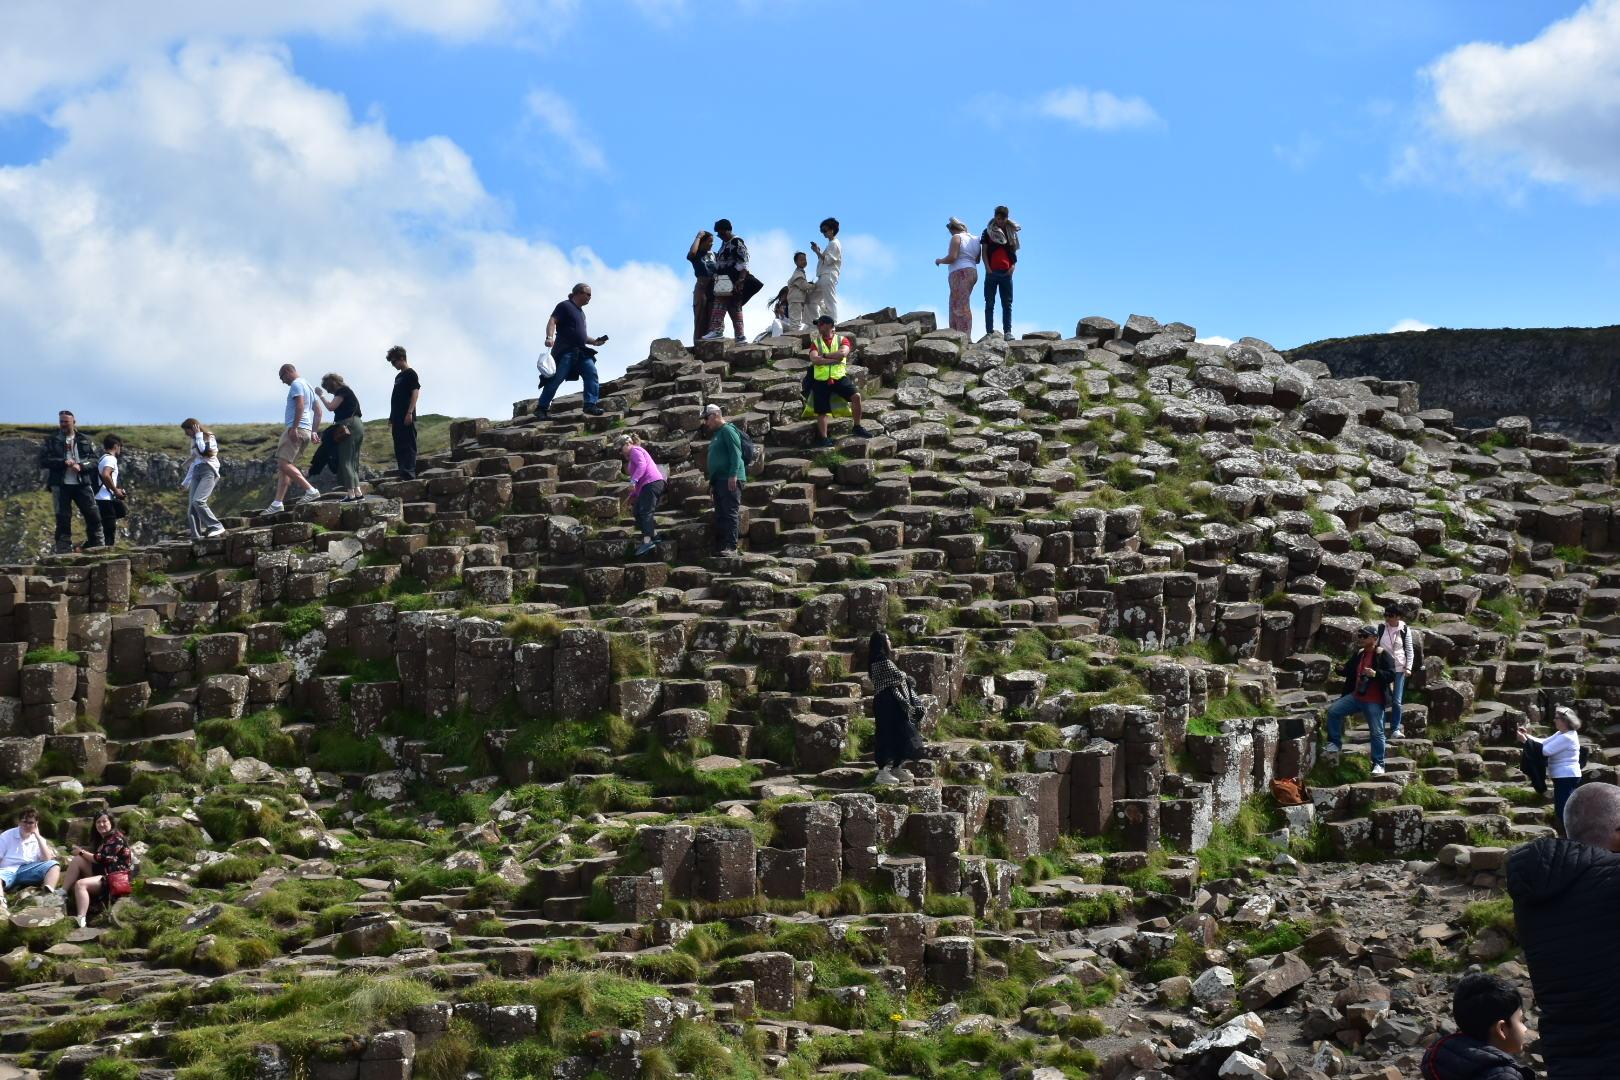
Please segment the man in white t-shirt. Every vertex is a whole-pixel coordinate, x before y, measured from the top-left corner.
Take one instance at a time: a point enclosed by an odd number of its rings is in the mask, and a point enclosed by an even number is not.
[[[279,372],[280,380],[288,386],[284,418],[284,430],[277,448],[278,474],[275,497],[266,512],[281,512],[284,508],[283,499],[294,480],[302,487],[301,501],[310,501],[319,497],[319,491],[304,477],[297,464],[304,452],[312,443],[322,418],[322,407],[309,383],[301,378],[294,364],[283,364]]]
[[[56,853],[47,840],[40,834],[38,812],[29,806],[20,813],[17,826],[0,833],[0,885],[6,890],[13,890],[28,886],[41,886],[54,892],[62,870],[55,860]]]
[[[1402,703],[1406,679],[1414,664],[1415,652],[1413,641],[1413,633],[1402,618],[1400,608],[1393,604],[1386,607],[1384,622],[1380,628],[1378,646],[1387,652],[1395,669],[1395,678],[1391,703],[1385,712],[1388,723],[1388,738],[1393,740],[1401,737]]]

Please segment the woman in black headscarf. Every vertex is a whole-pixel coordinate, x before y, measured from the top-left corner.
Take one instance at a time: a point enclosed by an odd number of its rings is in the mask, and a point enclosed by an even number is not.
[[[880,630],[872,634],[869,644],[869,674],[874,688],[875,758],[878,768],[876,783],[882,785],[911,781],[911,776],[903,767],[904,762],[922,757],[923,743],[917,726],[923,714],[923,704],[917,695],[913,678],[900,670],[892,660],[892,649],[887,633]]]

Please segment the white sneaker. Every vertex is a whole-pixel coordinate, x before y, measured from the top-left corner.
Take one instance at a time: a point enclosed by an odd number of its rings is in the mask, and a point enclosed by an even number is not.
[[[892,775],[896,783],[904,784],[908,784],[912,782],[915,777],[909,771],[902,767],[895,770]]]
[[[75,919],[77,927],[81,929],[85,929],[87,925],[86,916],[76,916]]]
[[[1385,766],[1381,764],[1375,764],[1371,770],[1371,775],[1376,776],[1381,776],[1385,774]]]
[[[284,511],[285,507],[281,500],[273,500],[266,509],[266,513],[276,513]]]
[[[704,335],[700,340],[723,340],[725,336],[724,331],[712,331],[709,333]]]
[[[317,500],[321,497],[321,492],[314,487],[310,487],[301,495],[299,501],[300,503],[309,502]]]
[[[1326,759],[1335,760],[1339,757],[1342,751],[1340,745],[1329,743],[1325,749],[1324,756]]]
[[[879,786],[887,786],[896,782],[896,778],[889,768],[885,767],[879,769],[874,779],[874,783]]]
[[[209,530],[206,534],[206,538],[215,538],[223,535],[227,532],[226,528],[221,525]]]

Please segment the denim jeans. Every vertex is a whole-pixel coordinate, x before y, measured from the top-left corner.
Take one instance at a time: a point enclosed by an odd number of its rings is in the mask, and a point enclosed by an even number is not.
[[[721,551],[737,549],[740,526],[740,510],[744,484],[740,480],[734,490],[726,480],[711,481],[714,504],[716,549]]]
[[[1371,738],[1372,764],[1383,765],[1385,757],[1385,738],[1383,726],[1383,706],[1378,703],[1359,701],[1351,695],[1345,695],[1333,703],[1327,710],[1328,741],[1333,745],[1342,746],[1344,718],[1358,712],[1365,716]]]
[[[655,512],[665,490],[665,482],[660,480],[646,484],[636,497],[634,511],[637,524],[644,538],[650,540],[656,536]]]
[[[1387,712],[1389,719],[1389,729],[1391,734],[1397,733],[1401,730],[1402,718],[1402,702],[1404,694],[1404,685],[1407,677],[1405,672],[1398,672],[1395,676],[1393,692],[1393,701]]]
[[[985,325],[986,333],[992,332],[994,323],[994,299],[999,289],[1001,301],[1003,334],[1010,337],[1010,329],[1013,292],[1013,279],[1011,271],[991,271],[987,272],[984,280],[983,293],[985,308]]]
[[[562,383],[569,378],[577,376],[582,380],[584,405],[588,407],[596,405],[601,395],[595,357],[581,349],[573,349],[556,357],[556,373],[544,384],[536,410],[542,413],[546,412]]]

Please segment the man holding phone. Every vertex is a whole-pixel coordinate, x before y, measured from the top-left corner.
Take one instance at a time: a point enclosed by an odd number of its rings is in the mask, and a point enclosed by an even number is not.
[[[536,417],[548,417],[551,402],[563,381],[576,378],[583,379],[584,413],[599,417],[604,411],[599,405],[600,388],[595,359],[595,348],[609,341],[607,334],[591,339],[587,334],[586,318],[583,309],[592,299],[592,290],[588,284],[582,282],[573,286],[568,298],[558,303],[547,322],[545,342],[556,361],[556,371],[542,388],[536,411]]]
[[[103,536],[100,514],[94,498],[94,478],[97,456],[93,442],[77,429],[75,416],[69,409],[59,412],[59,430],[46,438],[41,448],[38,466],[47,472],[47,487],[51,491],[55,516],[55,553],[72,552],[72,515],[76,507],[84,520],[87,534],[84,547],[88,549],[100,546]]]

